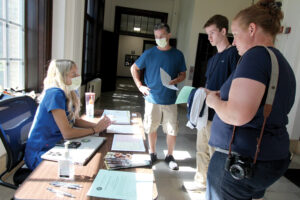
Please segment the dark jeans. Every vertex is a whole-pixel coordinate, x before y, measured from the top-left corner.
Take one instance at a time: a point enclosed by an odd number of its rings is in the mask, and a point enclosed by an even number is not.
[[[224,169],[226,159],[228,156],[227,154],[219,152],[215,152],[212,157],[209,166],[207,176],[207,181],[206,200],[245,200],[258,199],[263,197],[266,189],[276,181],[284,174],[287,169],[290,162],[290,155],[286,159],[271,161],[257,161],[255,166],[254,173],[253,177],[249,179],[237,180],[232,177],[229,172]]]

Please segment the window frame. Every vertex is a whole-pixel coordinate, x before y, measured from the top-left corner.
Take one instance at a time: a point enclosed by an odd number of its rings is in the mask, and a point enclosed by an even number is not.
[[[84,31],[83,36],[82,61],[82,74],[81,72],[82,80],[82,84],[86,84],[95,78],[100,78],[101,70],[101,57],[102,47],[101,49],[102,41],[103,30],[104,18],[104,8],[105,0],[85,0],[84,19]]]
[[[53,0],[25,0],[25,90],[30,91],[41,92],[43,89],[43,81],[46,75],[48,66],[51,60],[52,42],[52,22]]]
[[[153,40],[154,36],[152,32],[151,34],[137,32],[123,31],[121,29],[121,18],[122,14],[132,15],[137,16],[142,16],[150,18],[160,19],[162,23],[167,23],[168,17],[168,13],[159,12],[147,10],[131,8],[126,7],[116,6],[115,11],[115,25],[114,29],[117,34],[124,35],[135,36],[139,37],[152,38]]]
[[[9,89],[13,86],[9,84],[9,80],[10,72],[9,67],[11,66],[12,62],[20,62],[20,66],[21,68],[18,76],[22,80],[18,83],[21,85],[17,85],[14,89],[19,88],[17,89],[24,90],[25,88],[25,2],[23,1],[19,1],[22,12],[20,16],[22,15],[22,19],[18,22],[12,21],[10,20],[9,11],[9,0],[4,0],[2,1],[6,4],[5,5],[2,9],[3,9],[4,16],[0,16],[0,21],[3,25],[4,28],[5,26],[5,31],[3,28],[3,35],[5,36],[3,46],[5,46],[3,53],[5,52],[5,55],[2,57],[0,57],[0,61],[4,61],[4,78],[2,87],[5,89]],[[9,48],[10,44],[10,31],[14,28],[19,29],[20,39],[19,51],[20,53],[18,58],[16,57],[11,57],[9,53],[10,52]]]

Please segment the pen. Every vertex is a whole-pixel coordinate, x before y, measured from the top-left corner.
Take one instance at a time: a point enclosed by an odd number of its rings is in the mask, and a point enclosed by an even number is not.
[[[72,198],[75,198],[75,196],[70,193],[64,192],[65,191],[56,190],[52,188],[47,187],[49,188],[46,189],[56,194],[61,195]]]
[[[54,182],[50,182],[49,184],[54,186],[57,187],[62,187],[70,189],[76,189],[78,190],[82,188],[82,186],[78,184],[69,183],[56,181],[52,181]]]

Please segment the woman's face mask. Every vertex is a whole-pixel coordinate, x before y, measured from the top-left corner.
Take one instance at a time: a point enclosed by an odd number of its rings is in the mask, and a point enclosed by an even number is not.
[[[167,42],[166,38],[163,38],[159,39],[155,39],[156,43],[159,47],[164,48],[167,46]]]
[[[72,82],[71,85],[68,86],[69,90],[73,91],[71,90],[77,90],[81,85],[81,76],[78,76],[71,79]]]

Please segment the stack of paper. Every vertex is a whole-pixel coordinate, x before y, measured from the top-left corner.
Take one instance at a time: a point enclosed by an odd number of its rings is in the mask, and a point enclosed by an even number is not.
[[[138,126],[132,125],[119,125],[113,124],[106,128],[107,133],[111,133],[126,134],[139,134],[140,132],[140,130]]]
[[[130,151],[141,152],[145,152],[145,147],[143,139],[141,135],[125,135],[115,134],[113,140],[111,150],[114,151]]]
[[[118,124],[127,125],[125,124],[129,125],[130,123],[130,111],[120,110],[107,110],[105,109],[103,113],[103,115],[104,115],[108,116],[111,120],[113,124]]]
[[[105,198],[112,199],[121,199],[142,200],[151,200],[153,195],[152,196],[153,190],[153,174],[138,173],[119,171],[104,170],[100,170],[95,179],[90,189],[87,194],[87,195],[95,197]]]

